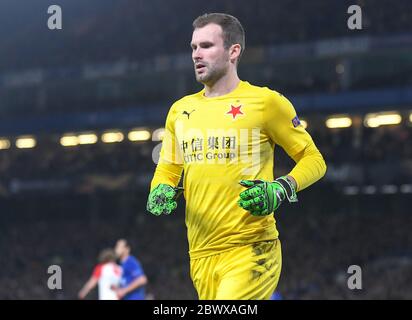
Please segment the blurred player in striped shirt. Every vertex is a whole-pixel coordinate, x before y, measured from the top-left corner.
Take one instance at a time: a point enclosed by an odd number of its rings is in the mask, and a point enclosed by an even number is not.
[[[116,256],[115,252],[111,249],[103,249],[99,255],[99,264],[95,267],[93,272],[89,280],[88,280],[80,291],[78,295],[79,299],[84,299],[92,289],[94,289],[98,284],[98,296],[99,300],[119,300],[116,289],[120,284],[122,273],[122,268],[116,264]]]

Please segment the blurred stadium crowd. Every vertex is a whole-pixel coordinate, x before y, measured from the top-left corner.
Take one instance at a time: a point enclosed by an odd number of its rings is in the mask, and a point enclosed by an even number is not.
[[[4,149],[0,154],[0,172],[1,250],[5,262],[0,280],[0,298],[74,299],[78,290],[91,271],[100,249],[109,246],[119,237],[128,237],[135,253],[142,262],[150,281],[148,292],[157,299],[191,299],[196,297],[189,279],[186,234],[184,223],[183,202],[175,216],[152,217],[145,210],[149,179],[154,167],[151,152],[156,143],[150,142],[112,144],[99,144],[67,148],[49,144],[34,150]],[[342,191],[345,184],[356,182],[360,185],[390,183],[398,186],[412,183],[412,156],[409,142],[412,128],[401,126],[368,131],[357,147],[352,128],[312,133],[330,168],[351,164],[375,168],[369,178],[353,179],[356,172],[352,170],[344,179],[335,180],[327,177],[315,187],[302,192],[298,205],[284,208],[276,214],[284,250],[284,269],[279,288],[285,299],[339,298],[406,298],[411,296],[411,287],[402,275],[412,266],[412,239],[409,228],[412,218],[407,209],[412,190],[402,193],[344,195]],[[358,263],[363,269],[365,275],[364,290],[357,293],[347,289],[347,266]],[[46,268],[53,263],[63,268],[63,291],[51,292],[44,284],[47,279]],[[292,163],[283,152],[276,155],[276,174],[287,172]]]
[[[23,192],[32,188],[29,181],[33,181],[32,190],[44,190],[58,193],[60,187],[61,191],[92,192],[100,187],[109,190],[124,190],[139,183],[139,177],[142,177],[141,183],[147,183],[144,179],[150,176],[155,166],[152,159],[152,151],[160,143],[151,141],[139,142],[124,141],[119,143],[106,144],[102,142],[89,145],[81,145],[70,147],[63,147],[56,141],[46,136],[43,141],[40,136],[37,148],[33,150],[12,148],[0,151],[0,194],[6,197]],[[412,126],[405,124],[394,126],[383,126],[376,128],[361,128],[359,133],[356,128],[330,129],[323,127],[306,128],[313,137],[332,170],[348,166],[358,168],[357,177],[350,175],[343,176],[338,182],[342,184],[348,184],[352,182],[365,185],[369,184],[390,183],[399,185],[412,182],[412,146],[410,142],[412,138]],[[276,162],[276,169],[284,173],[291,165],[291,161],[283,151]]]
[[[136,1],[132,0],[93,0],[85,2],[75,2],[68,7],[66,0],[55,2],[70,11],[64,23],[64,27],[58,37],[64,36],[64,44],[56,47],[57,34],[48,32],[44,27],[44,7],[27,3],[28,8],[36,11],[39,15],[26,14],[24,28],[13,28],[1,31],[10,35],[0,45],[0,54],[7,57],[0,65],[0,70],[30,68],[34,67],[69,66],[125,59],[148,58],[154,55],[167,55],[181,53],[182,49],[189,49],[189,42],[193,18],[205,12],[230,12],[243,22],[248,36],[246,46],[251,47],[277,43],[282,44],[347,36],[347,8],[351,5],[358,4],[364,9],[362,35],[384,35],[407,32],[412,18],[411,11],[405,9],[409,0],[397,0],[396,4],[388,0],[380,0],[378,5],[372,0],[348,0],[336,2],[332,6],[328,1],[316,0],[308,2],[296,0],[265,1],[261,0],[255,1],[251,8],[249,0],[213,0],[203,3],[186,0],[172,1],[152,0],[149,5],[143,0]],[[7,11],[3,11],[2,20],[5,25],[10,25],[13,18]],[[4,5],[12,6],[16,12],[24,10],[6,0]],[[49,1],[39,0],[47,6]],[[140,41],[142,35],[150,35]]]
[[[118,210],[124,203],[124,198],[106,194],[111,200],[101,200],[99,214],[106,215],[94,219],[83,216],[88,214],[84,208],[88,206],[90,199],[71,198],[79,207],[74,209],[68,202],[55,197],[52,202],[57,202],[46,208],[43,204],[40,215],[33,207],[35,200],[25,198],[20,207],[26,211],[19,221],[2,221],[1,241],[3,259],[0,296],[4,299],[76,299],[77,292],[88,277],[96,261],[97,252],[104,247],[113,245],[114,239],[120,235],[126,235],[133,245],[133,251],[141,259],[149,280],[148,291],[156,299],[195,299],[196,295],[188,276],[187,245],[182,210],[171,216],[158,218],[148,216],[141,207],[146,197],[134,194],[126,217]],[[374,197],[375,206],[370,208],[362,202],[367,199],[355,199],[356,204],[347,204],[354,199],[343,199],[336,193],[316,190],[301,197],[302,205],[280,211],[277,216],[284,251],[283,270],[279,290],[285,299],[405,299],[411,297],[410,272],[412,261],[410,249],[411,240],[409,227],[412,222],[409,212],[396,210],[389,215],[387,209],[379,203],[388,200],[383,197]],[[47,289],[47,266],[54,264],[61,266],[63,271],[63,290],[52,291]],[[361,266],[363,274],[363,290],[351,291],[347,289],[347,268],[354,264]],[[324,205],[315,207],[307,204],[318,200]],[[399,197],[394,200],[406,205],[406,200]],[[43,198],[45,202],[51,202],[51,198]],[[111,201],[115,201],[114,205],[107,205]]]
[[[203,4],[189,1],[151,1],[149,6],[146,1],[114,0],[78,2],[60,0],[65,13],[64,28],[56,32],[50,32],[44,25],[46,1],[27,4],[27,10],[20,13],[18,6],[11,1],[8,5],[23,18],[26,24],[11,28],[13,15],[7,10],[0,10],[0,21],[5,25],[0,30],[6,39],[0,43],[0,97],[4,102],[0,113],[6,115],[46,114],[90,110],[110,110],[150,103],[169,103],[176,98],[200,88],[194,81],[190,57],[191,25],[193,18],[205,12],[220,11],[230,12],[241,20],[247,32],[247,49],[239,71],[246,79],[259,85],[270,86],[289,95],[294,94],[325,92],[331,93],[353,89],[381,88],[389,85],[408,86],[412,83],[412,63],[409,58],[410,54],[402,50],[403,46],[411,41],[409,32],[412,28],[412,18],[408,0],[397,0],[396,5],[387,0],[377,2],[365,0],[329,2],[324,0],[309,1],[255,1],[252,6],[248,0],[209,1]],[[355,50],[351,57],[342,58],[338,53],[323,57],[313,57],[311,43],[325,41],[317,47],[336,48],[336,44],[327,42],[332,39],[348,39],[354,41]],[[347,8],[354,3],[363,7],[363,29],[349,34],[347,26]],[[365,56],[361,49],[364,44],[371,44],[370,54]],[[275,53],[283,50],[284,54],[280,60]],[[379,43],[372,42],[373,37],[382,37]],[[350,47],[350,42],[343,49]]]

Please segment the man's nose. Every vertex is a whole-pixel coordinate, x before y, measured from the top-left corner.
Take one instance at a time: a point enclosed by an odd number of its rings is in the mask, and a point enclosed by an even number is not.
[[[193,50],[192,55],[193,60],[195,61],[200,60],[202,56],[201,55],[201,51],[198,47],[197,49]]]

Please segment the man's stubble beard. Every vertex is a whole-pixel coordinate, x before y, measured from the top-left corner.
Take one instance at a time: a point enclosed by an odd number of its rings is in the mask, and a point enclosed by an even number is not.
[[[228,66],[223,66],[219,68],[207,66],[207,70],[206,73],[200,75],[195,72],[195,76],[197,81],[202,84],[211,86],[215,83],[221,78],[228,73]]]

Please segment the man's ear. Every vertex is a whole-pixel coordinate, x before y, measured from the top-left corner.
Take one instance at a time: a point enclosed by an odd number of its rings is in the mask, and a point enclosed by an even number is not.
[[[241,45],[239,44],[233,44],[229,49],[229,55],[231,62],[233,62],[237,60],[240,55],[241,51]]]

